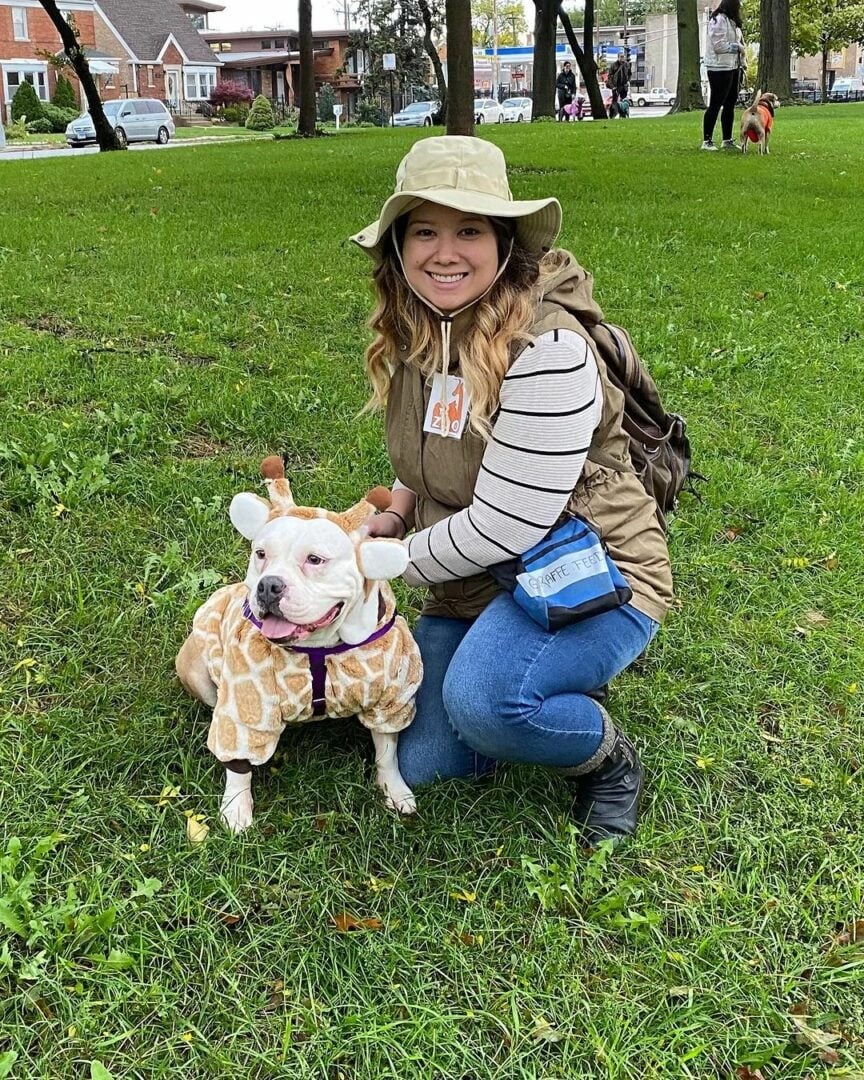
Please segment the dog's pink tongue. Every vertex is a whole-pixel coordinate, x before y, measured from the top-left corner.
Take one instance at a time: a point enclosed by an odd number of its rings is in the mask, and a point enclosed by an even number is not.
[[[309,631],[307,627],[291,622],[281,617],[267,614],[262,620],[261,633],[270,640],[299,639],[308,635]]]

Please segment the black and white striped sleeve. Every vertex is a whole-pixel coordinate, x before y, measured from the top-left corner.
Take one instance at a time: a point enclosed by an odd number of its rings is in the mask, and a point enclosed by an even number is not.
[[[540,336],[518,356],[501,385],[499,411],[486,448],[470,506],[413,536],[409,544],[410,563],[404,578],[411,584],[433,583],[470,576],[488,566],[521,554],[543,538],[562,512],[581,473],[592,437],[602,415],[602,389],[595,359],[584,338],[571,330],[556,330]]]

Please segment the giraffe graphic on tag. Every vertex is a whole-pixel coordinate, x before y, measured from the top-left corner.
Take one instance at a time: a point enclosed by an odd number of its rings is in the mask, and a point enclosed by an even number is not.
[[[439,374],[434,376],[424,423],[423,431],[449,437],[461,438],[466,422],[469,409],[469,401],[467,389],[462,377],[446,375],[446,392],[442,393],[444,386],[443,377]]]

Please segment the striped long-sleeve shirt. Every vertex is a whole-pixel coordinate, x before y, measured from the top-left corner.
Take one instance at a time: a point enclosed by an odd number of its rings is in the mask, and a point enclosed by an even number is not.
[[[500,388],[500,407],[483,457],[470,506],[415,534],[409,541],[410,564],[404,576],[410,584],[434,583],[471,576],[488,566],[523,553],[544,537],[564,509],[581,473],[592,438],[602,414],[602,388],[594,356],[584,339],[576,332],[561,329],[542,334],[515,359]]]

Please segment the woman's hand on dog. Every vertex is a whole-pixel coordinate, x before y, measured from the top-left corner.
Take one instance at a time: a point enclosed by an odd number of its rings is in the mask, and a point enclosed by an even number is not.
[[[367,518],[365,525],[368,537],[379,538],[388,538],[403,539],[405,535],[405,529],[402,521],[398,515],[387,510]]]

